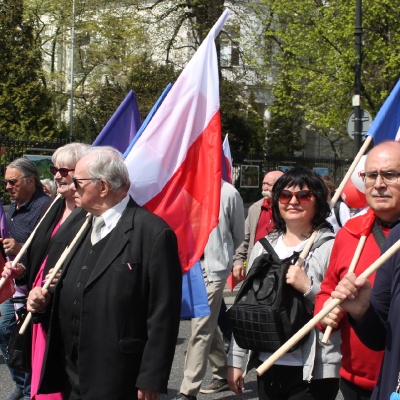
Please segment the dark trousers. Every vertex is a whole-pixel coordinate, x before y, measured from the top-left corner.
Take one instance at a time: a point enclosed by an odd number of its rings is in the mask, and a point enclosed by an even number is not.
[[[303,366],[292,366],[274,365],[265,373],[261,376],[257,378],[258,386],[258,396],[260,400],[335,400],[339,389],[339,379],[334,378],[328,379],[312,380],[310,383],[303,380]]]
[[[222,299],[221,307],[220,310],[218,318],[218,325],[224,337],[228,337],[230,338],[232,334],[232,328],[231,324],[230,319],[227,313],[227,308],[224,299]]]
[[[369,400],[372,394],[372,391],[367,390],[360,387],[345,379],[341,378],[339,384],[344,400]]]

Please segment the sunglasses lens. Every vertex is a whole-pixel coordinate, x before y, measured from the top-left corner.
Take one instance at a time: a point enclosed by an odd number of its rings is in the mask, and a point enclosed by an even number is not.
[[[296,192],[296,197],[298,201],[300,204],[304,204],[310,202],[311,198],[311,192],[303,190]]]
[[[9,183],[10,186],[14,186],[16,184],[16,180],[12,180],[13,179],[9,180],[5,180],[5,185],[6,187]]]
[[[58,170],[60,174],[62,177],[66,177],[67,176],[69,171],[67,171],[69,170],[65,168],[61,168]]]
[[[279,197],[279,201],[283,204],[285,204],[289,203],[293,195],[292,196],[292,192],[284,190],[280,193]]]
[[[50,171],[54,177],[57,173],[58,172],[62,177],[66,177],[68,174],[69,170],[66,168],[57,168],[54,166],[50,166]]]
[[[58,170],[55,166],[50,166],[50,168],[49,168],[52,175],[55,176],[57,174]]]

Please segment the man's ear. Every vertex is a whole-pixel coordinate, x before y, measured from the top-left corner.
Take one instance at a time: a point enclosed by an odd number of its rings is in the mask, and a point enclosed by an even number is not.
[[[106,197],[109,192],[110,189],[109,184],[106,180],[102,179],[99,180],[100,186],[100,197]]]

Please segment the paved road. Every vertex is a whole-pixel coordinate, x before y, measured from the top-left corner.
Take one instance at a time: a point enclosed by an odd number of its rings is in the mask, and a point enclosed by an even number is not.
[[[188,339],[190,335],[190,321],[182,321],[180,325],[180,330],[176,348],[175,356],[169,383],[168,395],[161,396],[161,400],[172,399],[178,394],[183,375],[183,368]],[[13,388],[12,382],[4,362],[0,355],[0,400],[2,400]],[[256,374],[254,370],[246,377],[245,391],[242,398],[244,400],[253,400],[257,399]],[[236,400],[237,396],[229,390],[227,390],[211,395],[198,394],[198,400],[213,400],[217,399]],[[232,295],[227,288],[225,291],[225,299],[227,304],[231,304],[233,300]],[[211,374],[208,370],[205,382],[208,382],[211,378]],[[342,398],[339,394],[337,400],[342,400]]]

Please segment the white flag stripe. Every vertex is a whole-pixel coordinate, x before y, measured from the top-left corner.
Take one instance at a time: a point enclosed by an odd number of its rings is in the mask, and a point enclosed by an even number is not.
[[[208,125],[211,119],[219,109],[219,83],[217,74],[213,73],[217,68],[217,58],[214,40],[218,34],[229,15],[229,11],[225,11],[217,22],[183,71],[140,138],[126,158],[132,184],[131,193],[139,204],[144,204],[159,193],[170,178],[182,164],[191,146]]]

